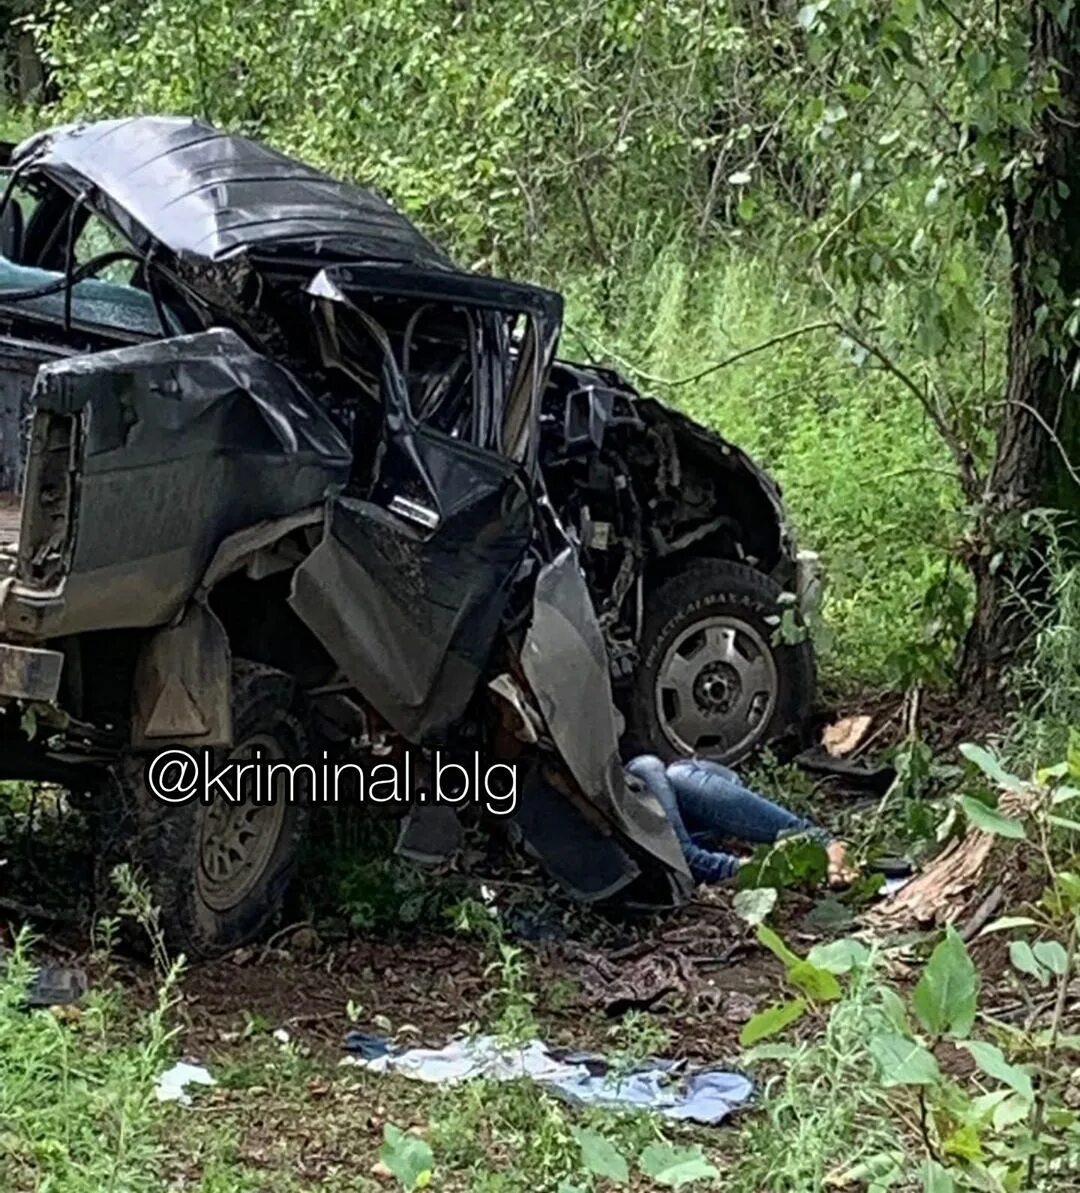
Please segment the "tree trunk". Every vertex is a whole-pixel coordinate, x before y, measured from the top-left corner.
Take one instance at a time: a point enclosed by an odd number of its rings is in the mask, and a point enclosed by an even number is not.
[[[16,34],[15,45],[16,49],[15,98],[21,104],[39,103],[43,101],[45,84],[45,70],[37,51],[32,34],[24,30]]]
[[[1006,392],[997,426],[997,450],[987,483],[978,550],[972,564],[976,587],[976,610],[966,645],[961,676],[963,688],[982,700],[1000,697],[1002,677],[1029,641],[1047,592],[1046,538],[1022,516],[1037,508],[1080,510],[1080,488],[1068,460],[1080,459],[1080,402],[1074,378],[1080,356],[1067,342],[1064,323],[1080,293],[1080,19],[1072,9],[1065,26],[1038,0],[1032,3],[1031,72],[1035,80],[1058,64],[1061,103],[1043,114],[1033,136],[1034,167],[1029,175],[1020,177],[1005,206],[1012,253],[1011,308]]]

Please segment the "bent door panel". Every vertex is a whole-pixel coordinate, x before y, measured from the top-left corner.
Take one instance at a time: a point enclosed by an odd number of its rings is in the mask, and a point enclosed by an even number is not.
[[[372,500],[342,495],[329,503],[324,540],[296,571],[291,604],[360,692],[394,728],[412,741],[435,738],[463,714],[485,665],[504,610],[511,585],[532,534],[532,507],[517,467],[500,456],[426,428],[407,427],[388,442]]]

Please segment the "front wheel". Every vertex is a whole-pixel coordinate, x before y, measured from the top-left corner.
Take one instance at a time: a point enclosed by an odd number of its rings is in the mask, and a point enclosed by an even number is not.
[[[811,711],[815,685],[815,666],[811,643],[785,644],[774,642],[781,589],[772,579],[744,564],[719,560],[698,560],[686,567],[646,595],[641,657],[627,704],[627,744],[631,750],[655,753],[669,759],[695,754],[731,765],[804,721]]]
[[[150,887],[168,946],[192,959],[213,957],[232,950],[258,936],[279,910],[298,852],[304,809],[281,791],[268,803],[191,800],[184,804],[165,804],[151,797],[144,779],[145,757],[132,755],[120,763],[115,772],[134,827],[128,850]],[[295,762],[308,756],[309,743],[293,678],[265,665],[237,659],[233,666],[232,692],[234,748],[215,752],[215,766],[227,761],[254,758]]]

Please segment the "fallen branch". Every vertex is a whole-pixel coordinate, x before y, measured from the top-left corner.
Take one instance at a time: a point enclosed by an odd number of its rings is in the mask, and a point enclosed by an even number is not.
[[[1004,888],[999,884],[992,889],[975,911],[961,932],[962,939],[966,942],[970,942],[996,913],[1004,901]]]

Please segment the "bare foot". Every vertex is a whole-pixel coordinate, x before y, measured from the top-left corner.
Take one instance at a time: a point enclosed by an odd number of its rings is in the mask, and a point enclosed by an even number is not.
[[[858,870],[847,863],[847,843],[840,841],[832,841],[826,848],[828,859],[828,884],[831,888],[840,889],[851,885],[858,876]]]

